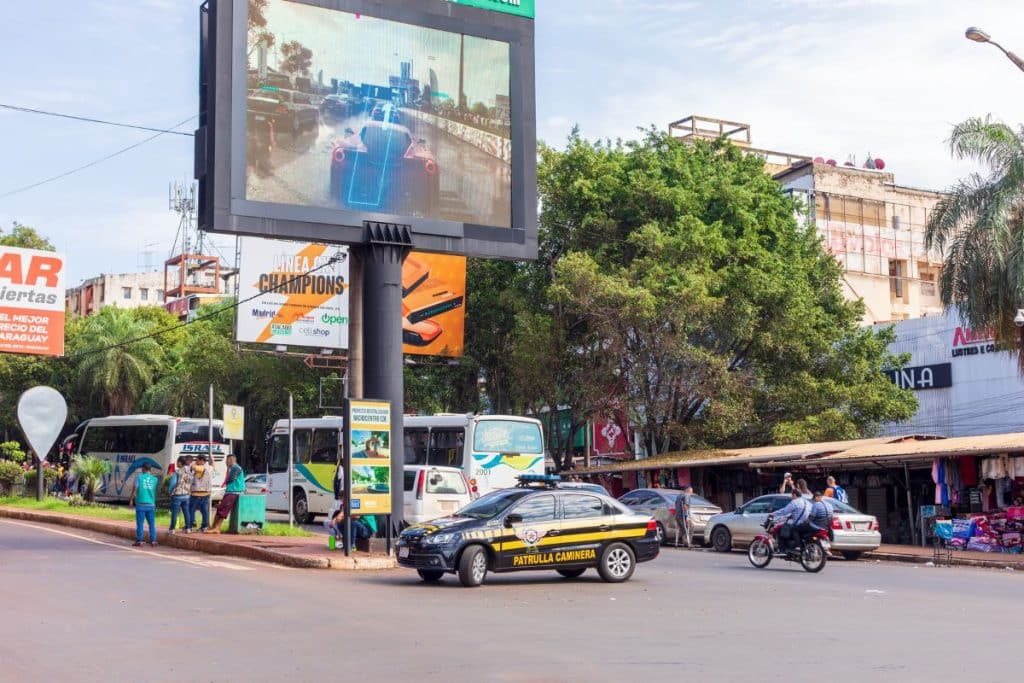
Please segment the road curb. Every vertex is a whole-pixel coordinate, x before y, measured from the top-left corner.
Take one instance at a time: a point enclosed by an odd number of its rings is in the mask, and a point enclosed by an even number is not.
[[[252,560],[300,569],[373,570],[393,569],[397,566],[393,557],[349,557],[331,558],[291,554],[265,548],[220,541],[215,538],[194,534],[177,534],[169,535],[164,531],[157,531],[158,542],[164,546],[216,555]],[[135,538],[135,530],[115,521],[0,506],[0,517],[69,527],[101,533],[131,540]]]
[[[862,555],[862,559],[904,563],[940,566],[962,566],[979,568],[1002,569],[1017,569],[1011,563],[994,559],[990,560],[984,560],[969,558],[958,558],[954,555],[950,562],[943,559],[937,561],[931,556],[881,552],[866,552]]]

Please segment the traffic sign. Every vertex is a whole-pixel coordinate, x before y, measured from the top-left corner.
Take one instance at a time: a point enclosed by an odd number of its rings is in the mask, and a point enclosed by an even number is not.
[[[345,359],[340,357],[310,354],[305,356],[304,362],[310,369],[341,369],[345,367]]]

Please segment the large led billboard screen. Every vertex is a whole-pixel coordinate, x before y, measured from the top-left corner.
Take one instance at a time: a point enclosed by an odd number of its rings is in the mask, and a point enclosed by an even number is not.
[[[533,258],[536,253],[536,147],[533,95],[533,19],[435,0],[412,3],[396,0],[209,0],[203,12],[201,123],[196,145],[201,228],[212,231],[346,243],[361,243],[364,220],[409,225],[416,250],[501,258]]]

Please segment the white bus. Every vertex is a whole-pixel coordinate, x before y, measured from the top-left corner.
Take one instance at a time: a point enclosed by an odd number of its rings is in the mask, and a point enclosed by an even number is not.
[[[76,454],[107,460],[111,465],[110,473],[104,477],[96,493],[100,501],[126,501],[130,499],[136,474],[145,462],[150,464],[156,476],[162,477],[170,473],[179,456],[205,454],[209,456],[209,420],[201,418],[178,418],[166,415],[131,415],[94,418],[86,421],[76,448]],[[226,473],[225,458],[230,452],[230,443],[223,438],[223,421],[213,420],[213,483],[212,499],[217,500],[223,496],[222,484]]]
[[[545,474],[544,438],[540,421],[533,418],[502,415],[440,414],[432,416],[404,416],[404,448],[405,464],[461,467],[469,481],[473,495],[482,495],[493,490],[515,486],[521,474]]]
[[[334,501],[333,487],[338,463],[341,459],[344,421],[342,417],[326,416],[322,418],[299,418],[293,420],[295,438],[292,482],[295,496],[288,497],[288,442],[289,420],[284,419],[276,421],[265,449],[268,473],[266,510],[287,513],[290,497],[296,523],[310,523],[315,515],[325,515],[329,513]]]
[[[450,466],[462,469],[468,479],[474,496],[496,489],[516,486],[519,474],[544,474],[544,443],[541,423],[533,418],[493,415],[444,414],[432,416],[404,416],[404,465]],[[328,514],[333,504],[334,480],[343,451],[344,421],[342,417],[327,416],[320,418],[298,418],[294,420],[295,441],[292,480],[294,495],[288,496],[288,419],[281,419],[275,423],[265,450],[268,464],[267,510],[288,513],[290,501],[295,521],[302,523],[310,523],[314,516]]]

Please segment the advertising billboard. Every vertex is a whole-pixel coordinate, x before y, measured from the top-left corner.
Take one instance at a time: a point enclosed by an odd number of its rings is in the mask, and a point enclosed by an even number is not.
[[[349,329],[349,268],[347,247],[332,245],[251,238],[241,239],[241,257],[236,332],[236,340],[240,342],[331,349],[347,349]]]
[[[46,251],[0,246],[0,352],[54,356],[62,356],[64,352],[65,293],[64,277],[65,263],[63,255]]]
[[[383,401],[354,400],[348,400],[345,423],[346,439],[345,446],[350,466],[348,487],[350,509],[355,514],[365,514],[382,515],[391,514],[391,490],[390,403]]]
[[[525,14],[487,11],[439,0],[410,3],[399,0],[272,0],[257,3],[241,0],[209,0],[202,13],[200,124],[196,141],[196,170],[200,185],[200,227],[207,231],[361,244],[365,221],[409,225],[414,248],[431,252],[504,258],[536,257],[536,149],[533,59],[533,21]]]
[[[463,355],[464,343],[466,280],[466,257],[414,252],[407,257],[403,267],[403,300],[402,304],[403,320],[403,352],[407,354],[457,357]]]

